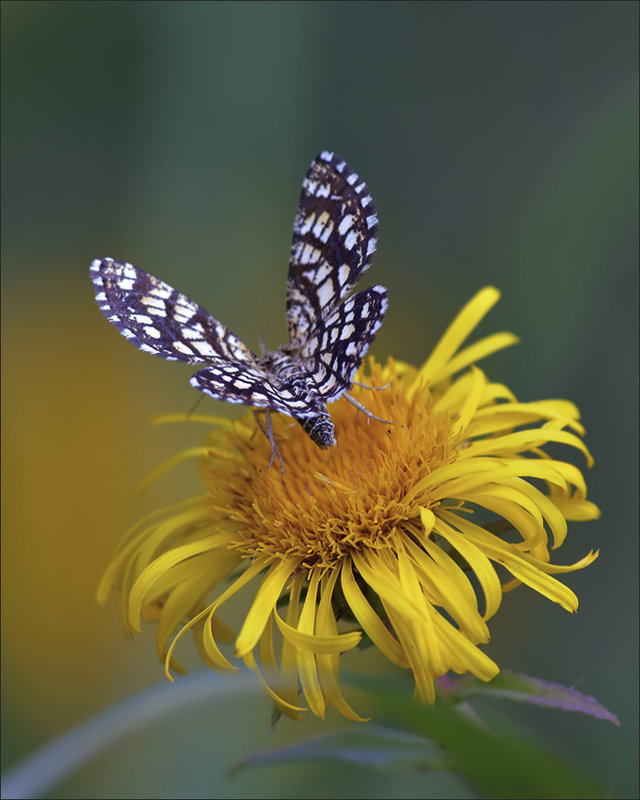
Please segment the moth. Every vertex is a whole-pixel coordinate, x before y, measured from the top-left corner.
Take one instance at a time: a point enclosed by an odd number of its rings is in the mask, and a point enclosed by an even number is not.
[[[324,151],[314,159],[302,183],[302,191],[294,223],[287,288],[287,318],[289,341],[275,350],[258,355],[251,350],[224,325],[188,297],[152,275],[124,261],[108,258],[95,259],[89,268],[97,302],[103,314],[137,349],[170,360],[206,365],[190,378],[191,386],[216,399],[267,410],[267,435],[272,446],[271,465],[276,448],[269,415],[270,410],[293,416],[319,448],[336,446],[335,428],[326,405],[343,396],[370,417],[375,416],[348,394],[356,371],[382,323],[388,304],[386,288],[377,285],[348,296],[360,277],[367,270],[376,247],[378,220],[375,205],[364,181],[336,153]]]

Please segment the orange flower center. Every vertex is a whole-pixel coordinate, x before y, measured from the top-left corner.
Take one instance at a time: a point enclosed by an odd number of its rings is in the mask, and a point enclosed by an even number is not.
[[[316,446],[294,419],[274,414],[271,419],[285,471],[283,477],[277,458],[269,469],[265,469],[271,454],[268,439],[252,427],[250,419],[238,422],[233,430],[213,433],[215,457],[202,459],[201,469],[204,484],[218,513],[222,511],[236,533],[232,546],[248,558],[266,554],[296,557],[303,568],[333,565],[354,550],[387,548],[396,528],[419,523],[419,508],[436,505],[422,494],[410,495],[410,489],[435,469],[454,460],[458,439],[452,436],[449,415],[436,411],[427,389],[407,399],[408,378],[393,377],[388,388],[374,390],[354,385],[350,394],[379,418],[393,421],[393,425],[368,418],[344,398],[329,406],[339,446],[324,450]],[[227,456],[235,450],[237,458],[219,458],[222,439]],[[373,385],[381,385],[378,364],[373,376]]]

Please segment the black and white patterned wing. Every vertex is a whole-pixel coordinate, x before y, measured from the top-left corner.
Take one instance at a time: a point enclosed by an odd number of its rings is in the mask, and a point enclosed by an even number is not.
[[[194,374],[190,380],[191,385],[215,399],[261,408],[265,408],[292,416],[306,416],[317,413],[317,409],[308,399],[306,395],[297,394],[285,386],[275,387],[269,378],[260,368],[237,364],[219,363],[207,367]]]
[[[316,325],[331,312],[354,286],[362,273],[370,266],[370,259],[375,250],[378,221],[375,206],[365,183],[336,153],[323,151],[312,163],[302,185],[302,192],[294,224],[287,292],[287,317],[290,343],[300,346],[309,336]]]
[[[94,260],[90,269],[97,302],[103,314],[130,342],[143,351],[168,359],[192,363],[207,363],[207,367],[194,374],[190,380],[191,385],[212,397],[229,402],[267,408],[290,415],[310,413],[309,401],[285,387],[277,389],[266,374],[255,362],[255,356],[239,339],[201,307],[165,283],[125,262],[106,258]]]
[[[214,361],[244,362],[253,364],[255,357],[251,350],[222,324],[201,307],[167,284],[128,263],[109,258],[93,260],[90,270],[96,300],[104,316],[134,345],[145,352],[171,360],[177,360],[189,363],[208,363]]]
[[[354,375],[382,323],[388,304],[386,288],[380,286],[375,286],[351,296],[339,306],[315,328],[305,347],[311,368],[310,376],[314,381],[318,391],[326,402],[335,401],[351,387]]]

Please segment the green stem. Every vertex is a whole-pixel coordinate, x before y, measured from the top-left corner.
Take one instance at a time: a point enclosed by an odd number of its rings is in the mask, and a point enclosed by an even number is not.
[[[80,766],[119,740],[163,716],[193,704],[202,702],[205,698],[225,700],[232,696],[261,688],[251,674],[227,676],[218,675],[207,670],[179,680],[176,684],[163,683],[126,698],[116,705],[52,740],[6,771],[2,777],[3,796],[17,799],[39,797]]]

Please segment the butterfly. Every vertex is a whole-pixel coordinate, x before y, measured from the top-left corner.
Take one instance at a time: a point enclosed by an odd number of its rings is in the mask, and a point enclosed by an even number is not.
[[[364,181],[336,153],[324,151],[314,159],[302,183],[302,191],[294,223],[287,288],[287,318],[289,341],[276,350],[256,355],[224,325],[188,297],[152,275],[124,261],[108,258],[95,259],[89,268],[97,302],[104,316],[139,350],[168,359],[206,365],[190,378],[191,385],[213,398],[267,410],[267,435],[272,446],[271,464],[276,447],[269,417],[270,410],[293,416],[319,448],[336,446],[335,428],[326,406],[343,395],[372,418],[372,414],[348,394],[356,371],[382,323],[388,304],[386,288],[377,285],[348,296],[363,272],[367,270],[376,247],[378,220],[375,205]]]

